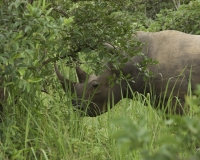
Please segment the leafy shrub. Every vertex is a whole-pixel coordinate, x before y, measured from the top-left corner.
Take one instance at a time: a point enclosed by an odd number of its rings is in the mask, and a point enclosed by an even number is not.
[[[148,29],[150,31],[154,31],[167,30],[178,30],[187,33],[196,34],[200,34],[200,22],[199,18],[200,12],[200,1],[198,0],[194,1],[190,1],[190,3],[188,4],[184,4],[179,7],[177,11],[173,11],[172,9],[167,9],[161,10],[159,14],[157,14],[157,18],[156,18],[155,22],[152,23]]]
[[[130,119],[122,118],[114,120],[114,125],[122,127],[119,129],[113,135],[117,140],[122,149],[129,149],[131,153],[131,151],[139,151],[141,154],[144,160],[157,160],[164,159],[168,160],[181,159],[186,159],[191,160],[200,158],[199,148],[200,144],[200,138],[199,134],[200,130],[200,122],[199,124],[200,119],[199,115],[200,111],[200,85],[198,85],[194,95],[186,98],[187,103],[190,107],[190,113],[184,116],[170,115],[163,125],[167,126],[159,132],[162,134],[158,137],[156,137],[156,141],[154,145],[155,149],[153,152],[149,146],[150,144],[151,131],[150,128],[146,127],[147,123],[146,117],[144,115],[138,123],[134,122]],[[180,154],[184,152],[184,155]],[[155,132],[154,129],[152,132]]]
[[[1,40],[0,49],[0,67],[1,73],[0,77],[4,78],[3,84],[9,92],[12,99],[20,99],[22,92],[26,95],[30,95],[30,99],[34,99],[36,92],[41,91],[42,80],[44,80],[46,76],[52,74],[52,67],[48,65],[49,60],[53,58],[55,54],[63,45],[60,43],[54,43],[59,42],[62,36],[62,31],[68,27],[72,20],[61,17],[57,19],[53,18],[50,14],[52,10],[47,3],[40,1],[30,4],[25,1],[14,1],[7,6],[1,7],[0,12],[1,12],[0,23],[0,42]]]

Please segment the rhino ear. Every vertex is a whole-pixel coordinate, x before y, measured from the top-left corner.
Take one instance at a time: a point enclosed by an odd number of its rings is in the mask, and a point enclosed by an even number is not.
[[[88,77],[88,74],[84,71],[78,66],[76,67],[76,71],[78,78],[78,79],[80,83],[84,83],[85,82],[87,77]]]
[[[56,74],[59,80],[62,85],[64,91],[66,92],[66,89],[70,89],[73,94],[74,91],[74,86],[76,83],[69,80],[65,78],[64,77],[60,72],[58,69],[57,65],[55,63],[54,65],[54,69],[55,67]]]

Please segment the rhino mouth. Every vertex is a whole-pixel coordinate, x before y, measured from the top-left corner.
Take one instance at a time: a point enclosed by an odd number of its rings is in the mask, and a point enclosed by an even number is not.
[[[80,114],[80,116],[96,117],[97,116],[102,114],[102,112],[96,104],[92,102],[88,103],[90,102],[84,102],[82,101],[78,102],[73,100],[72,102],[73,108],[74,111]]]

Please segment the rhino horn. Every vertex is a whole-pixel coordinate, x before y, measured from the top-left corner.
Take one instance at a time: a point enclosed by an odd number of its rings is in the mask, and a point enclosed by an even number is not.
[[[88,77],[88,74],[84,71],[78,66],[76,67],[76,71],[78,78],[78,79],[80,83],[84,83],[85,82],[87,77]]]
[[[66,78],[64,78],[64,77],[60,72],[58,69],[57,65],[55,63],[54,65],[54,69],[55,67],[56,74],[60,82],[61,83],[64,90],[66,93],[66,88],[70,88],[72,93],[73,91],[74,93],[74,88],[75,82],[73,82],[69,80]]]

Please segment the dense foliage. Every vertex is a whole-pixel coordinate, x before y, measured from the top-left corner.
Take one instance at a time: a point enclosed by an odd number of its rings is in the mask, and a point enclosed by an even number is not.
[[[167,9],[162,10],[158,15],[157,13],[157,18],[150,26],[148,30],[151,31],[157,31],[169,29],[170,30],[178,30],[186,33],[195,34],[200,34],[200,21],[198,17],[199,17],[200,12],[199,7],[200,9],[200,5],[199,1],[191,1],[190,3],[186,5],[182,5],[175,11]]]
[[[127,159],[127,150],[131,149],[129,159],[137,157],[138,153],[145,159],[176,159],[179,153],[187,153],[187,158],[196,159],[200,157],[198,152],[193,149],[199,145],[199,103],[200,89],[197,88],[196,95],[187,98],[187,102],[192,106],[191,113],[184,117],[174,116],[165,121],[161,120],[161,125],[165,124],[167,127],[160,131],[161,135],[155,143],[149,139],[150,135],[149,131],[155,131],[151,128],[145,127],[147,122],[144,114],[140,112],[142,116],[137,119],[131,118],[131,120],[123,119],[115,120],[114,123],[117,127],[122,126],[122,130],[111,135],[112,127],[108,124],[108,131],[102,130],[106,125],[97,118],[94,124],[84,124],[83,120],[76,116],[71,110],[70,97],[66,96],[60,88],[54,75],[53,63],[56,62],[62,66],[66,65],[70,67],[63,69],[69,71],[70,78],[75,80],[71,66],[82,64],[86,64],[90,66],[90,72],[95,72],[98,74],[105,65],[109,62],[115,63],[115,67],[121,67],[118,65],[124,63],[129,59],[122,57],[118,58],[119,55],[106,53],[103,43],[106,42],[126,52],[130,57],[139,53],[129,48],[141,45],[132,36],[137,30],[156,31],[172,29],[194,34],[200,34],[200,0],[187,0],[183,1],[175,0],[120,0],[116,1],[108,0],[92,0],[88,1],[68,0],[64,1],[60,0],[55,0],[51,1],[45,0],[1,0],[0,5],[0,100],[0,117],[2,121],[0,124],[0,159],[78,159],[82,156],[85,159],[101,157],[100,159],[112,159],[113,155],[116,159]],[[107,143],[115,145],[116,143],[115,139],[118,139],[119,145],[126,147],[126,151],[114,151]],[[88,147],[92,147],[91,155],[87,156],[88,152],[86,148],[83,153],[78,152],[82,146]],[[137,121],[144,119],[144,121],[133,123],[133,119]],[[166,136],[165,131],[172,134]],[[103,118],[109,120],[109,115]],[[179,146],[187,146],[180,149]],[[96,126],[98,122],[101,126]],[[149,146],[155,149],[148,148]]]
[[[29,4],[25,1],[16,1],[11,3],[7,6],[1,7],[1,16],[0,21],[1,25],[0,40],[1,42],[0,47],[1,75],[4,79],[3,84],[6,88],[10,95],[13,99],[20,99],[20,95],[30,95],[30,99],[35,98],[31,95],[35,95],[37,91],[40,91],[42,87],[42,80],[45,80],[45,76],[52,74],[52,68],[53,67],[49,68],[48,63],[54,55],[63,45],[60,43],[55,44],[55,42],[59,42],[65,28],[71,23],[71,19],[67,19],[60,17],[58,20],[49,15],[53,9],[48,7],[49,5],[39,3]],[[42,68],[45,66],[45,69]]]

